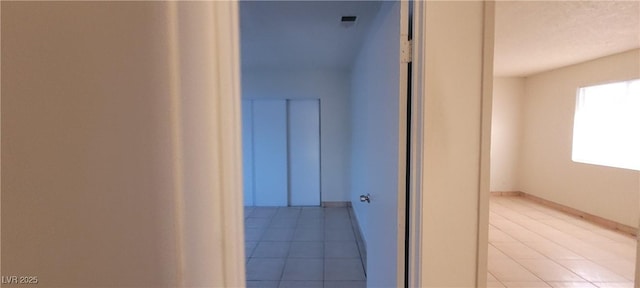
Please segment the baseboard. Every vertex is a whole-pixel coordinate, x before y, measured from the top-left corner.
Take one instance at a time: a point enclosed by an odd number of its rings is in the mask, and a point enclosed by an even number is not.
[[[630,226],[582,211],[565,205],[561,204],[536,196],[519,191],[507,192],[491,192],[491,196],[511,196],[522,197],[558,211],[560,211],[575,217],[583,219],[598,226],[630,235],[634,237],[638,235],[638,228]]]
[[[349,208],[350,217],[351,219],[351,223],[354,229],[356,240],[357,245],[360,253],[363,266],[365,274],[365,276],[367,271],[366,260],[367,259],[366,242],[365,240],[362,236],[363,234],[354,212],[353,208]]]
[[[349,201],[323,201],[321,205],[326,208],[330,208],[347,207],[351,207],[351,202]]]
[[[491,194],[493,196],[522,196],[523,192],[517,191],[492,191]]]

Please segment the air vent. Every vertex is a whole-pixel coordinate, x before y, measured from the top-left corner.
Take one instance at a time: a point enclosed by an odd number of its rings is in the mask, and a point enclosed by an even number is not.
[[[342,22],[355,22],[357,18],[357,16],[342,16],[341,21]]]

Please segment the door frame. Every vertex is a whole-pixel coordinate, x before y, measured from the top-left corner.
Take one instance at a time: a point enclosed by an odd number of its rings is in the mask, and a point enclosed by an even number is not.
[[[636,288],[640,288],[640,233],[636,238],[636,249],[635,270],[635,276],[634,287]],[[639,184],[640,182],[640,173],[638,173],[639,179]],[[639,227],[640,229],[640,224]]]
[[[221,235],[216,237],[222,245],[218,249],[219,256],[222,260],[222,267],[209,267],[209,274],[222,276],[222,279],[215,279],[210,285],[225,287],[242,287],[246,284],[244,234],[242,153],[241,96],[239,10],[238,1],[220,1],[212,3],[210,12],[214,34],[212,38],[216,41],[216,48],[211,51],[210,58],[204,61],[211,61],[217,69],[213,70],[209,76],[218,83],[216,91],[211,91],[211,96],[216,99],[214,109],[211,113],[213,122],[219,132],[214,140],[215,146],[210,148],[219,150],[219,155],[223,155],[218,162],[219,170],[224,172],[212,175],[220,185],[214,185],[211,192],[220,196],[220,202],[214,205],[224,224]],[[168,17],[171,26],[169,30],[174,34],[179,32],[174,30],[178,22],[178,3],[172,2]],[[178,273],[181,287],[189,286],[191,272],[185,269],[184,263]],[[179,243],[184,249],[184,240]],[[174,47],[173,50],[176,54],[179,49]],[[189,235],[184,234],[178,236],[183,238]],[[229,193],[232,190],[238,193]],[[210,271],[219,269],[223,271]]]
[[[396,287],[404,287],[409,282],[405,278],[407,252],[411,251],[406,249],[410,242],[409,239],[406,239],[408,226],[407,212],[411,213],[411,210],[407,211],[408,207],[407,199],[413,199],[411,191],[407,191],[407,173],[411,172],[413,167],[407,165],[407,153],[413,152],[408,149],[408,135],[413,135],[407,130],[414,125],[408,123],[408,115],[407,106],[411,100],[408,94],[411,90],[408,86],[409,80],[413,81],[414,79],[408,79],[409,75],[409,63],[412,59],[407,61],[403,54],[404,43],[408,43],[409,39],[409,21],[411,21],[409,14],[409,5],[412,5],[416,1],[400,0],[400,38],[396,40],[400,41],[399,69],[398,114],[398,146],[397,205],[396,209],[397,213],[397,229],[396,274]]]
[[[430,215],[425,214],[425,200],[422,194],[426,180],[425,159],[427,141],[425,139],[428,128],[426,124],[427,98],[432,97],[424,80],[428,74],[427,59],[428,48],[426,26],[434,24],[427,24],[428,1],[410,1],[413,6],[412,21],[412,39],[411,104],[410,144],[409,183],[408,224],[409,229],[408,250],[408,277],[406,287],[422,287],[430,285],[422,275],[423,263],[423,244],[428,236],[423,234],[423,220]],[[478,170],[479,174],[477,196],[477,222],[475,287],[486,287],[487,276],[489,199],[491,124],[492,111],[494,38],[494,19],[495,1],[483,1],[483,26],[481,94],[481,102],[479,123],[480,127],[480,156]]]

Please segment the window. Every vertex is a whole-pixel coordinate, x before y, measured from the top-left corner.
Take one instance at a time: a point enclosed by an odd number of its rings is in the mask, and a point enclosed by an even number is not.
[[[637,170],[640,170],[640,79],[634,80],[579,88],[577,97],[574,124],[572,161],[578,162]]]

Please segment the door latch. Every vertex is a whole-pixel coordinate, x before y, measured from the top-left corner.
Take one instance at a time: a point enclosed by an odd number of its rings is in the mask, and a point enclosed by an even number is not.
[[[360,195],[360,200],[361,202],[365,202],[370,203],[370,194],[366,194],[368,195]]]

